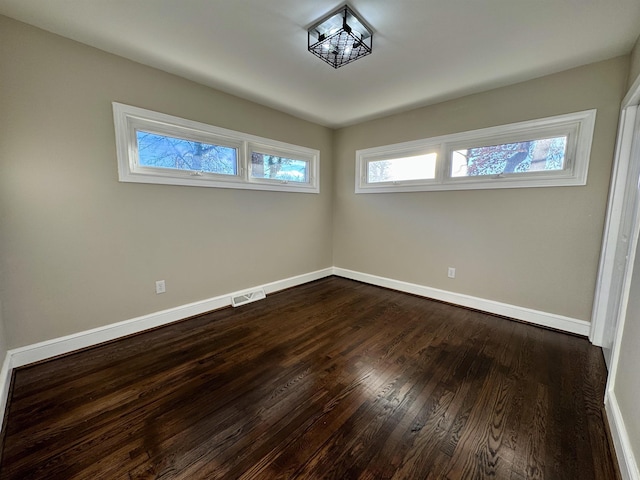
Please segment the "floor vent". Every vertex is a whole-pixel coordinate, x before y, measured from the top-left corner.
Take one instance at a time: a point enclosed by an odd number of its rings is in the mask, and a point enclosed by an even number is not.
[[[245,304],[260,300],[266,298],[265,290],[261,288],[253,291],[237,294],[232,296],[231,300],[233,307],[237,307]]]

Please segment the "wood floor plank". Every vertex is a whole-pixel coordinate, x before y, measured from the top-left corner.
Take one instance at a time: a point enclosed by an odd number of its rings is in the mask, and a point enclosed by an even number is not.
[[[49,479],[145,480],[152,479],[483,479],[614,480],[617,475],[601,413],[606,375],[601,351],[585,339],[341,278],[331,277],[271,295],[264,300],[235,309],[220,310],[15,371],[2,448],[0,480]]]

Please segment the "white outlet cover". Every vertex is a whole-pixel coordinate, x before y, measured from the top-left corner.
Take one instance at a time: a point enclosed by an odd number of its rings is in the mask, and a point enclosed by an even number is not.
[[[156,281],[156,294],[161,294],[166,292],[166,287],[164,279],[159,281]]]

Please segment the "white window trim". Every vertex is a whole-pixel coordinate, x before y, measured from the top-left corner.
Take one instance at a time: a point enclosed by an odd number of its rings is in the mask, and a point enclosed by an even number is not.
[[[320,154],[318,150],[251,135],[132,106],[113,102],[113,108],[118,166],[119,181],[126,182],[258,190],[281,191],[307,193],[319,193],[319,164]],[[237,149],[237,175],[229,175],[181,170],[173,170],[140,166],[138,160],[136,130],[139,130],[229,147]],[[251,154],[254,148],[263,153],[278,155],[308,162],[309,174],[307,183],[256,178],[251,178]]]
[[[356,166],[355,193],[372,193],[482,189],[575,186],[586,185],[592,140],[596,115],[596,109],[584,111],[447,135],[360,150],[356,151]],[[453,177],[448,173],[451,169],[451,154],[455,149],[475,147],[481,144],[492,145],[545,138],[568,135],[567,150],[564,169],[560,171],[545,171],[493,176]],[[367,183],[368,162],[376,161],[433,152],[437,152],[436,174],[434,179]]]

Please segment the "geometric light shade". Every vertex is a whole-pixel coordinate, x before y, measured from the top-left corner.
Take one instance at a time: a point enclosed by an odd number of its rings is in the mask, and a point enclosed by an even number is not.
[[[364,21],[358,18],[351,8],[345,5],[332,12],[308,29],[308,50],[315,55],[336,69],[372,53],[372,45],[373,31]]]

